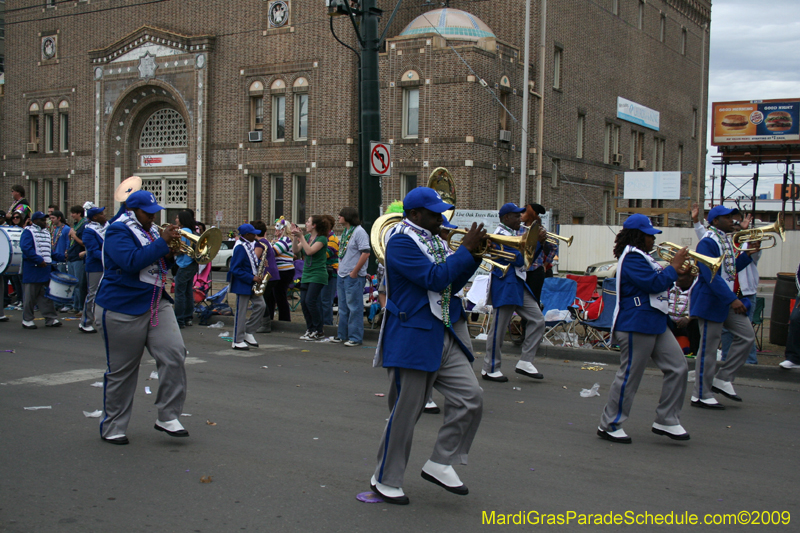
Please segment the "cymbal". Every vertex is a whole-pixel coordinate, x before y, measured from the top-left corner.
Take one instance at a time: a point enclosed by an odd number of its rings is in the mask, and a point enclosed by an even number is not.
[[[115,201],[120,202],[125,202],[130,194],[142,189],[142,179],[137,176],[131,176],[120,183],[115,192],[114,197]]]

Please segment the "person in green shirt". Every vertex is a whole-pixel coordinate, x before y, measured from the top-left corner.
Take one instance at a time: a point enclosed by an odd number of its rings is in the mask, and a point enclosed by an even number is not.
[[[320,310],[320,297],[322,290],[328,283],[328,274],[326,265],[328,237],[331,228],[330,224],[324,215],[313,215],[306,220],[305,228],[308,233],[304,236],[301,229],[295,225],[292,228],[292,248],[295,255],[303,254],[304,265],[300,288],[300,301],[307,328],[307,332],[299,339],[309,341],[317,341],[325,338],[323,330],[323,319]]]

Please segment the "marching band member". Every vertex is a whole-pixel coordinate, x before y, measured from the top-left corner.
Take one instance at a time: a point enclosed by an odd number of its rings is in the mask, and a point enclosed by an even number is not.
[[[252,223],[255,228],[261,231],[260,236],[254,243],[256,256],[262,261],[266,261],[266,268],[265,273],[269,275],[269,280],[266,284],[264,293],[261,296],[265,303],[265,311],[262,317],[261,324],[255,333],[271,333],[271,329],[272,317],[269,311],[269,306],[270,298],[276,285],[280,282],[275,250],[267,237],[267,227],[265,222],[258,220]]]
[[[668,289],[682,276],[688,272],[684,265],[687,255],[686,247],[677,252],[667,267],[663,269],[649,256],[655,241],[655,235],[660,233],[645,215],[635,214],[626,219],[622,230],[616,236],[614,254],[618,259],[616,283],[617,301],[612,328],[613,343],[620,345],[620,367],[611,386],[607,403],[602,413],[597,433],[601,438],[618,443],[631,443],[631,439],[620,426],[627,420],[648,359],[652,358],[663,374],[662,391],[652,432],[677,440],[689,440],[690,436],[681,425],[679,418],[687,385],[688,368],[683,352],[674,335],[667,327],[668,315]]]
[[[755,340],[754,330],[747,316],[748,309],[733,291],[736,274],[752,262],[750,255],[758,252],[758,246],[748,250],[737,257],[731,240],[727,233],[733,229],[733,215],[739,211],[716,205],[708,214],[709,228],[705,236],[697,245],[697,253],[715,258],[723,256],[723,264],[713,281],[710,269],[699,263],[700,276],[691,293],[690,314],[699,318],[699,325],[701,333],[700,352],[696,360],[696,380],[692,397],[692,406],[713,409],[725,409],[713,396],[712,390],[736,401],[742,401],[733,388],[734,374],[744,363]],[[717,369],[716,352],[720,342],[723,326],[734,336],[726,361]]]
[[[242,350],[249,350],[250,346],[258,347],[258,343],[253,334],[261,324],[266,307],[263,297],[253,295],[253,285],[262,281],[261,277],[257,275],[259,261],[256,255],[254,243],[256,236],[262,232],[249,224],[243,224],[237,229],[240,237],[235,245],[228,274],[232,294],[237,294],[237,302],[235,318],[235,330],[233,344],[233,349]],[[250,318],[246,318],[249,303],[252,303],[253,308]]]
[[[53,300],[46,297],[47,287],[51,279],[50,274],[53,270],[52,266],[53,262],[63,261],[64,257],[53,254],[50,235],[46,228],[47,220],[45,213],[38,211],[31,215],[32,223],[23,230],[19,242],[23,258],[22,279],[24,304],[22,326],[26,329],[38,329],[34,322],[34,311],[37,306],[46,320],[45,327],[58,327],[62,325],[57,316]]]
[[[545,268],[547,264],[551,264],[558,253],[558,245],[550,243],[544,238],[544,242],[540,242],[537,249],[526,276],[526,283],[530,287],[537,302],[540,302],[541,293],[546,276],[546,272]],[[547,212],[541,204],[532,203],[525,206],[525,210],[521,216],[521,222],[529,227],[535,222],[542,228],[541,216]]]
[[[501,349],[507,328],[515,312],[527,321],[520,359],[516,366],[515,372],[536,379],[544,379],[542,375],[533,364],[537,350],[542,340],[545,329],[545,321],[538,303],[531,289],[526,283],[527,274],[524,264],[524,258],[519,251],[504,246],[504,250],[513,252],[516,258],[511,264],[514,269],[505,275],[496,267],[492,271],[487,303],[493,306],[487,338],[487,347],[481,374],[484,380],[500,382],[507,382],[508,378],[500,372],[502,355]],[[499,209],[500,225],[494,234],[514,236],[520,228],[521,215],[526,209],[517,207],[514,203],[507,203]],[[538,226],[540,245],[546,238],[546,231],[541,226]]]
[[[66,223],[63,213],[55,209],[49,217],[51,222],[52,234],[52,250],[54,255],[63,256],[66,260],[66,253],[69,242],[69,233],[71,228]],[[66,273],[67,267],[66,262],[59,262],[56,266],[59,272]]]
[[[107,370],[104,377],[104,417],[100,424],[101,439],[105,442],[121,445],[129,444],[126,433],[131,414],[141,359],[145,346],[155,360],[159,379],[159,385],[155,404],[159,413],[154,428],[174,437],[188,437],[188,433],[179,421],[186,395],[185,346],[177,324],[171,300],[165,288],[172,243],[179,239],[180,232],[175,225],[162,229],[153,223],[156,214],[163,209],[150,191],[140,190],[130,195],[127,202],[128,211],[106,229],[103,251],[104,271],[96,299],[98,313],[101,317],[107,356]]]
[[[79,326],[79,330],[84,333],[96,333],[95,324],[95,301],[98,288],[103,275],[103,265],[102,256],[105,233],[108,226],[103,212],[106,207],[98,208],[90,208],[85,214],[88,221],[83,233],[83,241],[86,249],[85,264],[85,270],[87,278],[87,292],[83,312]]]
[[[438,236],[442,219],[441,213],[454,207],[443,202],[438,192],[426,187],[418,187],[409,192],[404,199],[405,218],[395,226],[386,246],[386,279],[387,293],[386,310],[373,366],[387,368],[390,384],[388,402],[391,413],[382,435],[377,456],[377,464],[370,487],[388,503],[404,505],[410,503],[402,488],[404,475],[411,449],[414,427],[422,412],[432,386],[444,395],[444,425],[440,428],[431,458],[423,467],[421,477],[456,494],[464,495],[469,492],[453,468],[452,464],[466,464],[468,453],[482,417],[482,392],[471,366],[473,359],[470,339],[461,302],[455,295],[463,287],[480,264],[480,259],[473,256],[485,234],[481,226],[474,225],[464,237],[457,252],[447,255],[446,246]]]

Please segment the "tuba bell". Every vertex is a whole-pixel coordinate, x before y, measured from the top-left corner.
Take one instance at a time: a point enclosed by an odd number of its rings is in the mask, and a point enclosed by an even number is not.
[[[189,255],[195,261],[199,264],[203,265],[211,262],[218,253],[221,246],[222,238],[221,232],[218,228],[212,227],[199,236],[181,231],[181,238],[173,240],[170,247],[173,253]],[[183,242],[182,237],[187,239],[193,244],[190,246]],[[169,224],[158,226],[162,229],[166,229],[172,225]]]
[[[438,167],[431,172],[427,185],[427,187],[434,189],[441,197],[444,202],[455,206],[457,197],[455,183],[452,174],[446,168]],[[454,214],[454,208],[442,213],[449,222]]]
[[[386,240],[389,231],[403,219],[403,213],[391,213],[380,216],[374,223],[371,229],[370,238],[377,262],[385,266]]]

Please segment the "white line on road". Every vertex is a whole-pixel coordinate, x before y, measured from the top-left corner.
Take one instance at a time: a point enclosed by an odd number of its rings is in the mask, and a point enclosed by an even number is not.
[[[91,380],[95,381],[103,378],[105,370],[99,369],[82,369],[58,373],[35,376],[9,381],[5,385],[29,385],[50,386],[67,384]],[[185,363],[187,365],[205,363],[205,360],[192,357],[187,357]],[[154,360],[151,359],[141,364],[155,364]]]

